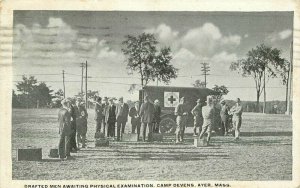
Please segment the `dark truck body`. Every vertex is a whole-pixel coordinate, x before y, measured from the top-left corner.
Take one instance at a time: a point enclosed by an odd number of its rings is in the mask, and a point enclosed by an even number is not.
[[[139,99],[142,103],[144,96],[148,95],[150,99],[153,103],[157,99],[159,99],[162,112],[161,117],[160,130],[162,133],[167,132],[174,132],[176,127],[176,120],[175,122],[176,117],[174,114],[175,109],[181,97],[185,97],[189,111],[187,126],[193,126],[193,116],[191,113],[191,111],[196,104],[197,99],[201,98],[201,101],[205,102],[208,95],[215,95],[219,94],[215,91],[207,88],[184,87],[180,87],[158,86],[146,86],[141,90],[139,92]]]

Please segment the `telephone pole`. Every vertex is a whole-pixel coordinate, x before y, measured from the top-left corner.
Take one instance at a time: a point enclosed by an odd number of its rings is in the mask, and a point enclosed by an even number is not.
[[[205,63],[200,63],[202,64],[201,71],[204,73],[201,75],[204,75],[204,77],[205,89],[207,86],[207,75],[210,75],[207,73],[211,70],[208,68],[210,68],[209,64],[204,62]]]
[[[81,63],[80,67],[82,68],[81,81],[81,95],[83,92],[83,79],[84,75],[83,77],[85,64],[83,63]]]
[[[86,70],[86,74],[85,79],[86,77],[85,82],[86,80],[85,85],[85,89],[86,103],[86,110],[88,107],[88,102],[87,89],[87,78],[88,80],[87,71],[87,60],[85,66]]]
[[[288,94],[287,107],[286,114],[289,115],[291,114],[291,109],[290,111],[291,106],[291,102],[292,88],[293,84],[292,83],[293,77],[292,79],[293,75],[293,41],[291,42],[290,51],[290,60],[289,73],[288,88]]]
[[[65,99],[65,81],[64,72],[65,74],[64,70],[62,70],[63,80],[63,93]]]

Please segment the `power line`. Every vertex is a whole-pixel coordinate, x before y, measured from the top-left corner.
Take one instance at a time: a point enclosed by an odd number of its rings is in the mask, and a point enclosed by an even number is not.
[[[204,76],[204,81],[205,87],[206,89],[207,83],[207,79],[206,78],[208,74],[209,76],[208,72],[210,71],[209,67],[210,68],[209,64],[204,62],[202,63],[200,64],[202,64],[201,71],[202,71]]]

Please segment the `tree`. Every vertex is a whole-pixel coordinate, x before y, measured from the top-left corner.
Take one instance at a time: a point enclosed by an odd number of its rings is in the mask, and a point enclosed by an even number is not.
[[[192,85],[195,87],[201,88],[205,88],[205,82],[204,82],[200,80],[195,80],[195,81]]]
[[[147,85],[151,81],[161,81],[165,83],[169,83],[172,78],[176,78],[178,69],[174,68],[170,63],[172,58],[171,54],[171,50],[169,47],[163,48],[158,51],[157,46],[158,43],[156,39],[153,34],[143,33],[137,37],[129,35],[125,36],[125,40],[121,43],[125,46],[122,49],[123,54],[128,58],[124,61],[127,63],[127,68],[132,71],[138,72],[140,76],[141,82],[142,87]]]
[[[266,85],[266,79],[273,78],[278,76],[282,76],[286,73],[287,65],[287,61],[281,57],[281,52],[279,49],[266,46],[262,44],[251,50],[246,54],[246,57],[237,61],[232,63],[230,67],[231,70],[236,71],[243,76],[250,76],[254,78],[256,89],[256,98],[257,110],[259,113],[259,100],[263,90]]]
[[[34,103],[33,105],[34,102],[31,97],[31,95],[37,83],[37,80],[33,77],[35,76],[29,76],[29,78],[27,78],[24,74],[22,77],[22,81],[17,83],[16,88],[17,86],[17,91],[21,92],[21,95],[19,97],[20,100],[19,100],[21,104],[25,106],[26,108],[33,107]]]
[[[54,92],[43,82],[42,81],[39,85],[35,86],[32,92],[31,97],[35,106],[40,107],[44,107],[48,105],[52,100],[53,97],[51,93]]]
[[[218,95],[216,95],[216,99],[218,102],[222,100],[224,98],[222,98],[223,96],[228,94],[229,92],[229,91],[226,86],[222,85],[221,86],[215,85],[212,89],[217,92],[218,92]]]

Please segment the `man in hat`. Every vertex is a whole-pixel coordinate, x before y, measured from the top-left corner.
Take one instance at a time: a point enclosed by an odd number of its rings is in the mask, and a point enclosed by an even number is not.
[[[159,133],[159,124],[161,120],[160,118],[161,114],[161,111],[160,102],[157,98],[154,102],[154,111],[153,126],[153,132],[155,133]]]
[[[236,104],[230,109],[230,113],[233,114],[233,119],[232,117],[233,122],[233,126],[235,130],[235,140],[238,140],[239,138],[240,133],[240,129],[242,122],[242,115],[243,109],[241,103],[240,98],[237,98],[236,100]]]
[[[71,116],[69,110],[69,101],[66,99],[61,100],[62,108],[59,110],[58,115],[59,131],[60,137],[58,149],[60,159],[62,159],[62,160],[66,158],[67,160],[72,159],[73,159],[70,154],[70,137],[72,133],[70,118],[71,120]]]
[[[149,133],[148,137],[148,141],[151,141],[152,139],[152,130],[153,132],[152,126],[154,114],[154,106],[150,101],[149,96],[145,96],[144,98],[144,102],[141,106],[139,114],[140,118],[141,116],[142,130],[142,140],[145,141],[146,135],[146,130],[148,126]]]
[[[77,113],[76,118],[77,116],[76,121],[77,139],[77,144],[79,149],[79,145],[80,143],[82,144],[82,148],[85,148],[86,146],[86,140],[87,126],[87,122],[88,114],[86,109],[85,108],[84,104],[80,98],[78,98],[76,104],[76,109]]]
[[[120,137],[124,132],[126,123],[128,119],[129,108],[128,104],[124,103],[123,98],[122,96],[121,98],[120,96],[118,105],[116,107],[116,113],[117,129],[117,141],[120,141]]]
[[[70,100],[69,110],[71,117],[71,125],[72,133],[70,139],[70,145],[71,149],[70,147],[71,152],[77,152],[78,148],[77,149],[76,138],[76,105],[75,103],[76,99],[68,98],[69,102]]]
[[[206,132],[207,132],[207,144],[209,144],[210,138],[211,136],[212,126],[214,122],[214,111],[213,98],[211,96],[207,96],[207,105],[203,107],[202,106],[202,111],[203,121],[202,130],[200,134],[199,133],[199,137],[201,140]]]
[[[229,110],[230,110],[228,105],[226,104],[225,100],[223,100],[219,103],[221,103],[221,109],[220,113],[221,119],[222,128],[224,136],[226,136],[228,133],[229,114]]]
[[[175,109],[176,121],[177,125],[176,132],[176,143],[183,142],[184,133],[187,122],[188,111],[185,99],[185,97],[182,97],[179,102]]]
[[[106,111],[105,117],[105,121],[108,126],[107,129],[107,136],[110,137],[114,138],[115,134],[115,130],[116,114],[116,106],[114,104],[114,99],[112,98],[109,99],[109,104]]]
[[[198,126],[199,130],[199,135],[202,129],[203,120],[202,113],[202,108],[201,99],[199,99],[195,102],[197,103],[195,107],[192,109],[191,113],[193,114],[194,118],[194,126],[193,130],[194,132],[194,136],[197,136],[197,132],[196,130]]]
[[[102,99],[101,97],[97,97],[95,105],[95,118],[94,118],[96,122],[96,132],[101,132],[101,128],[103,116],[103,112]]]
[[[139,113],[140,108],[139,105],[139,101],[136,101],[134,107],[130,108],[129,113],[130,118],[131,117],[132,133],[135,133],[135,129],[136,131],[137,129],[138,139],[140,135],[140,131],[141,123]]]
[[[103,132],[106,136],[107,135],[108,125],[106,123],[105,118],[106,112],[109,106],[108,97],[104,97],[103,104],[102,103],[103,113],[102,123],[103,125]]]

